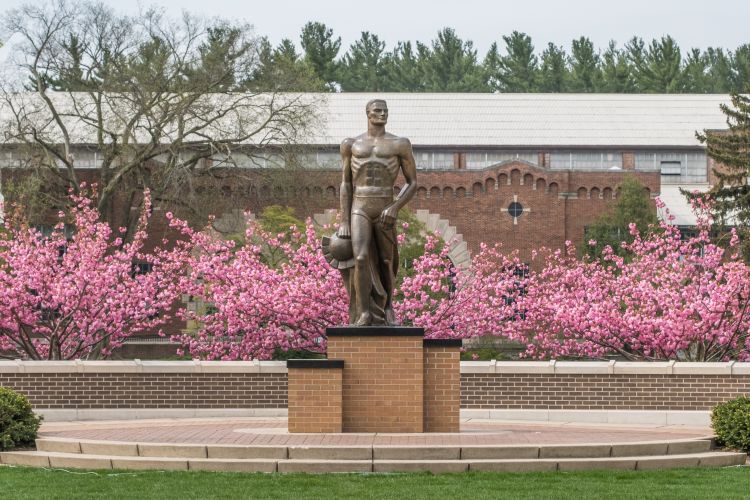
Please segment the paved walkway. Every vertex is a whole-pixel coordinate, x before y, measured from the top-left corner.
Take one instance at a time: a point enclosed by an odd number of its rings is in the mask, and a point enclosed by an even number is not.
[[[604,444],[700,438],[712,435],[711,428],[676,426],[634,426],[570,423],[540,423],[471,419],[462,420],[460,433],[394,434],[355,433],[337,434],[289,434],[285,418],[215,418],[211,419],[175,419],[112,421],[52,422],[41,425],[40,437],[57,437],[112,441],[166,443],[260,445],[320,445],[343,446],[394,445],[438,445],[457,446],[492,445]]]

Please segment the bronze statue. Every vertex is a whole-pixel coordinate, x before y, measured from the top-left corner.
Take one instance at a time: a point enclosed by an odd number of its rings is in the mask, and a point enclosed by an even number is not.
[[[393,289],[398,268],[398,254],[395,225],[399,211],[413,196],[417,187],[415,162],[410,141],[386,132],[388,109],[385,100],[377,99],[367,102],[368,131],[354,138],[347,138],[342,143],[340,149],[343,166],[343,178],[340,191],[341,224],[336,235],[323,239],[323,249],[329,261],[342,272],[350,301],[349,312],[350,324],[357,326],[384,325],[396,325],[392,304]],[[404,174],[405,184],[394,200],[394,184],[400,171]]]

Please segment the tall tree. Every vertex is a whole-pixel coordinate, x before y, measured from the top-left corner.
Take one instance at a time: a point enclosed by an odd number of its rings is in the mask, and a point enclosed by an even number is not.
[[[334,38],[333,30],[329,28],[324,24],[319,22],[308,22],[303,28],[301,34],[301,44],[305,54],[305,60],[310,64],[318,78],[325,83],[329,89],[334,90],[336,86],[338,69],[338,63],[337,58],[341,44],[341,37]]]
[[[383,90],[394,92],[418,92],[424,90],[424,70],[423,66],[425,61],[420,56],[419,52],[415,52],[410,41],[399,42],[393,50],[384,56],[385,76],[385,87]]]
[[[708,58],[705,53],[701,53],[700,49],[694,48],[687,54],[683,67],[683,87],[685,92],[692,93],[704,93],[709,92],[711,87],[710,78],[708,73],[709,67],[709,63]]]
[[[633,77],[633,73],[629,58],[627,53],[617,48],[615,41],[610,41],[607,50],[603,53],[601,65],[602,71],[602,81],[600,90],[603,92],[614,93],[629,93],[635,91],[635,83]]]
[[[538,61],[530,36],[514,30],[509,36],[503,36],[506,46],[506,55],[501,57],[499,70],[495,77],[499,84],[499,88],[495,89],[504,92],[534,92],[537,87],[536,76],[538,68]]]
[[[706,144],[707,155],[718,164],[714,171],[717,181],[708,194],[714,202],[714,209],[724,223],[729,222],[740,227],[745,237],[750,229],[750,187],[747,180],[750,175],[750,98],[741,94],[731,94],[731,106],[722,104],[721,109],[727,119],[728,130],[722,131],[705,130],[697,136],[700,141]],[[750,258],[750,242],[745,238],[743,252],[746,259]]]
[[[639,72],[643,91],[662,93],[676,93],[681,91],[683,85],[681,67],[682,58],[680,48],[671,36],[666,36],[658,40],[652,40],[646,55],[646,66]]]
[[[477,53],[471,41],[462,41],[452,28],[444,28],[438,32],[437,38],[433,40],[431,50],[427,51],[425,46],[417,45],[420,52],[420,58],[424,57],[425,83],[425,90],[433,92],[474,92],[484,90],[481,71],[477,63]]]
[[[571,90],[577,92],[596,92],[601,84],[601,78],[600,59],[594,48],[594,46],[590,39],[586,37],[582,37],[572,41],[571,55],[570,59],[571,75]]]
[[[28,4],[8,12],[3,21],[4,31],[15,35],[16,79],[3,80],[0,95],[5,120],[2,126],[3,141],[22,148],[31,160],[25,173],[40,178],[50,197],[57,192],[56,207],[65,206],[68,189],[78,192],[81,181],[81,156],[90,155],[87,173],[99,183],[98,212],[112,225],[125,227],[132,236],[145,187],[150,189],[155,203],[165,209],[189,211],[188,215],[205,220],[207,206],[196,201],[196,186],[203,182],[218,190],[227,176],[243,174],[241,170],[231,168],[243,144],[294,143],[313,111],[312,106],[295,96],[246,92],[212,93],[218,90],[243,90],[237,83],[253,71],[257,41],[248,26],[186,15],[171,20],[152,10],[133,18],[119,15],[101,3],[76,3],[60,0],[53,4]],[[21,92],[16,82],[31,82],[31,92]],[[233,54],[229,59],[219,60],[218,54]],[[55,81],[56,92],[47,83]]]
[[[381,41],[377,35],[364,31],[359,39],[352,44],[348,52],[344,56],[339,79],[343,91],[383,91],[386,86],[386,68],[384,62],[384,57],[385,42]]]
[[[542,53],[539,72],[538,89],[542,92],[565,92],[569,90],[569,83],[570,75],[567,62],[567,57],[564,49],[553,44],[549,43],[547,48]]]
[[[750,92],[750,44],[744,44],[737,48],[733,55],[732,73],[733,79],[733,91],[737,93],[745,93]]]
[[[732,69],[733,63],[731,53],[727,53],[721,48],[717,48],[709,47],[706,52],[709,62],[709,71],[711,86],[710,93],[726,93],[730,91],[733,85],[733,80]]]
[[[263,38],[260,42],[258,52],[258,63],[246,85],[250,89],[256,89],[260,91],[323,91],[325,88],[322,81],[318,78],[310,65],[298,54],[292,41],[284,38],[277,47],[273,48],[267,39]]]

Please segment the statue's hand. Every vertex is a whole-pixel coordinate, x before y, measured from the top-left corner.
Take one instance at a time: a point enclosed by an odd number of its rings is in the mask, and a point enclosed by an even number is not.
[[[398,211],[395,207],[390,206],[382,211],[380,218],[380,222],[384,227],[386,229],[391,229],[394,225],[397,219]]]
[[[338,237],[342,239],[351,239],[351,228],[350,223],[346,223],[342,222],[338,229],[337,234]]]

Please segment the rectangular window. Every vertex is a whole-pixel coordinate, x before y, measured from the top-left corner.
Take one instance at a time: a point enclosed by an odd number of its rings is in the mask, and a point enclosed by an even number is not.
[[[597,170],[622,169],[622,155],[620,152],[608,151],[554,151],[550,153],[550,168],[563,170],[567,169],[576,170]]]
[[[660,167],[662,176],[680,176],[682,172],[682,166],[681,162],[677,161],[661,161]]]
[[[536,152],[522,151],[489,151],[485,152],[472,152],[466,154],[466,169],[481,169],[493,166],[503,162],[516,160],[538,165],[538,156]]]

